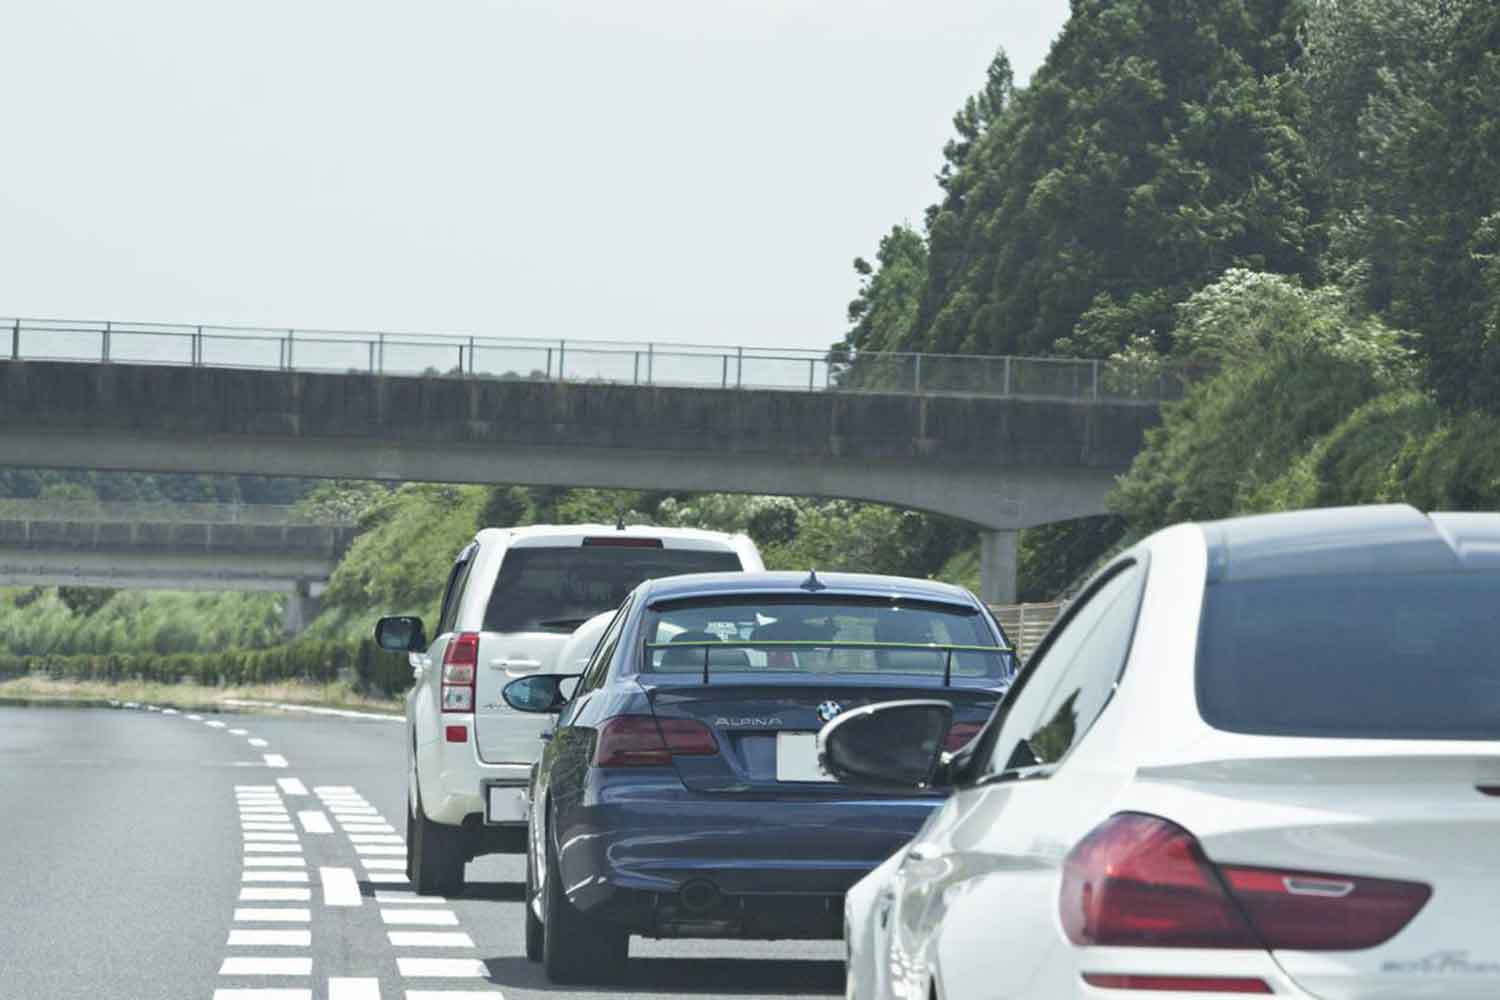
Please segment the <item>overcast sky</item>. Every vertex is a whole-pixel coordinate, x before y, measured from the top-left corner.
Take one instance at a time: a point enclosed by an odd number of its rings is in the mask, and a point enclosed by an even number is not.
[[[980,84],[993,51],[1003,45],[1023,80],[1036,68],[1067,15],[1068,0],[437,0],[395,3],[378,0],[13,0],[0,8],[0,315],[274,325],[817,347],[838,339],[856,282],[850,263],[897,221],[920,223],[954,111]]]

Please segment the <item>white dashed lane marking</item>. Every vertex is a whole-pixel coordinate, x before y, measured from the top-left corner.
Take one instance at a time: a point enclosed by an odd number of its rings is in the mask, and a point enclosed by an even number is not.
[[[503,994],[498,991],[466,990],[406,990],[404,994],[405,1000],[477,1000],[482,997],[486,1000],[504,1000]]]
[[[449,947],[474,948],[475,944],[469,935],[463,932],[398,931],[388,931],[388,938],[392,947]]]
[[[255,842],[247,845],[247,850],[263,853],[275,853],[279,852],[300,854],[302,850],[300,843]]]
[[[381,1000],[381,993],[378,979],[365,977],[353,978],[329,978],[328,985],[328,1000]]]
[[[261,930],[236,928],[230,930],[227,945],[231,947],[258,947],[262,946],[281,947],[311,947],[311,931],[306,929],[290,930]]]
[[[304,830],[310,834],[331,834],[333,830],[327,816],[320,810],[300,810],[298,814],[298,818]]]
[[[374,895],[377,903],[402,905],[419,904],[440,904],[445,905],[449,902],[448,898],[437,896],[421,896],[409,891],[377,890]]]
[[[245,867],[281,867],[304,866],[305,862],[301,856],[293,857],[276,855],[268,856],[245,856],[242,860]]]
[[[261,887],[250,886],[241,888],[238,899],[244,902],[269,902],[273,901],[290,902],[308,902],[311,898],[311,888],[297,888]]]
[[[306,871],[274,870],[267,870],[256,869],[242,871],[242,882],[275,883],[309,883],[309,876]]]
[[[290,796],[304,796],[308,795],[308,791],[304,784],[297,778],[281,778],[276,780],[283,794]]]
[[[269,958],[233,956],[224,959],[220,969],[220,975],[305,976],[312,974],[312,959],[308,957]]]
[[[299,839],[296,833],[245,831],[241,834],[246,842],[289,842],[294,843]]]
[[[263,755],[263,759],[267,767],[278,768],[283,768],[288,766],[288,762],[284,756],[279,754],[268,753]]]
[[[259,748],[265,748],[268,744],[266,740],[252,737],[248,739],[249,745]]]
[[[243,729],[234,728],[226,730],[230,735],[243,736],[247,735],[247,731]]]
[[[308,989],[216,989],[213,995],[213,1000],[312,1000],[312,992]]]
[[[432,958],[420,957],[397,957],[397,965],[401,975],[407,977],[438,978],[481,978],[487,975],[487,970],[483,962],[477,959]]]
[[[319,872],[325,906],[354,907],[361,906],[364,901],[353,870],[346,867],[320,867]]]
[[[369,855],[404,856],[406,852],[404,846],[388,844],[375,844],[357,843],[353,845],[357,853],[362,856]]]
[[[403,838],[397,835],[353,833],[349,835],[350,841],[355,844],[404,844]]]
[[[411,910],[381,908],[382,921],[387,924],[439,926],[456,926],[458,922],[456,914],[450,910],[416,909]]]
[[[235,908],[233,920],[237,923],[249,923],[272,922],[277,923],[310,922],[312,912],[307,908],[292,908]]]
[[[383,871],[387,872],[394,871],[404,873],[406,866],[405,858],[392,858],[364,857],[360,859],[364,868],[372,872]]]

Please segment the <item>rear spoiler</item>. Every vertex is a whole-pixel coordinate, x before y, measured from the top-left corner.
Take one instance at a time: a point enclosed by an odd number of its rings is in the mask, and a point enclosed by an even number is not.
[[[789,650],[842,649],[929,651],[946,653],[942,685],[950,687],[953,656],[955,652],[970,652],[990,654],[1014,653],[1013,647],[952,644],[861,641],[797,640],[727,641],[696,640],[682,642],[644,643],[648,663],[652,650],[703,649],[703,683],[708,685],[710,678],[710,654],[715,650],[742,649],[785,649]]]

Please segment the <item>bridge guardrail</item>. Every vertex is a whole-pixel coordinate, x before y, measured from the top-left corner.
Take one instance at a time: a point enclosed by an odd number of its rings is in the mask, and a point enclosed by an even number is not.
[[[150,523],[227,525],[232,524],[277,527],[348,527],[355,523],[353,518],[335,514],[312,514],[287,505],[193,502],[146,502],[57,499],[24,499],[0,498],[0,519],[12,520],[85,523]]]
[[[14,318],[0,320],[0,359],[53,361],[141,363],[292,371],[456,376],[545,381],[596,382],[633,385],[1010,397],[1153,403],[1180,397],[1190,373],[1168,367],[1092,359],[758,348],[666,343],[351,331]]]

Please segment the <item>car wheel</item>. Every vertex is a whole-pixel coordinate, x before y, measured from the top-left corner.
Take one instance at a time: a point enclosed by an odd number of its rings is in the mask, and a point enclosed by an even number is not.
[[[623,973],[628,954],[629,933],[623,928],[590,918],[576,909],[568,900],[563,890],[556,854],[550,835],[543,835],[546,846],[546,869],[543,890],[544,901],[543,962],[546,975],[554,983],[605,983],[618,980]]]
[[[523,898],[525,937],[525,953],[528,960],[534,962],[543,961],[545,926],[535,913],[537,903],[534,870],[533,854],[528,843],[525,885],[525,893]]]
[[[466,859],[463,853],[462,833],[445,825],[432,822],[426,816],[421,802],[419,790],[414,810],[410,810],[408,822],[411,830],[407,843],[407,865],[410,882],[417,893],[423,895],[456,895],[463,890]]]

